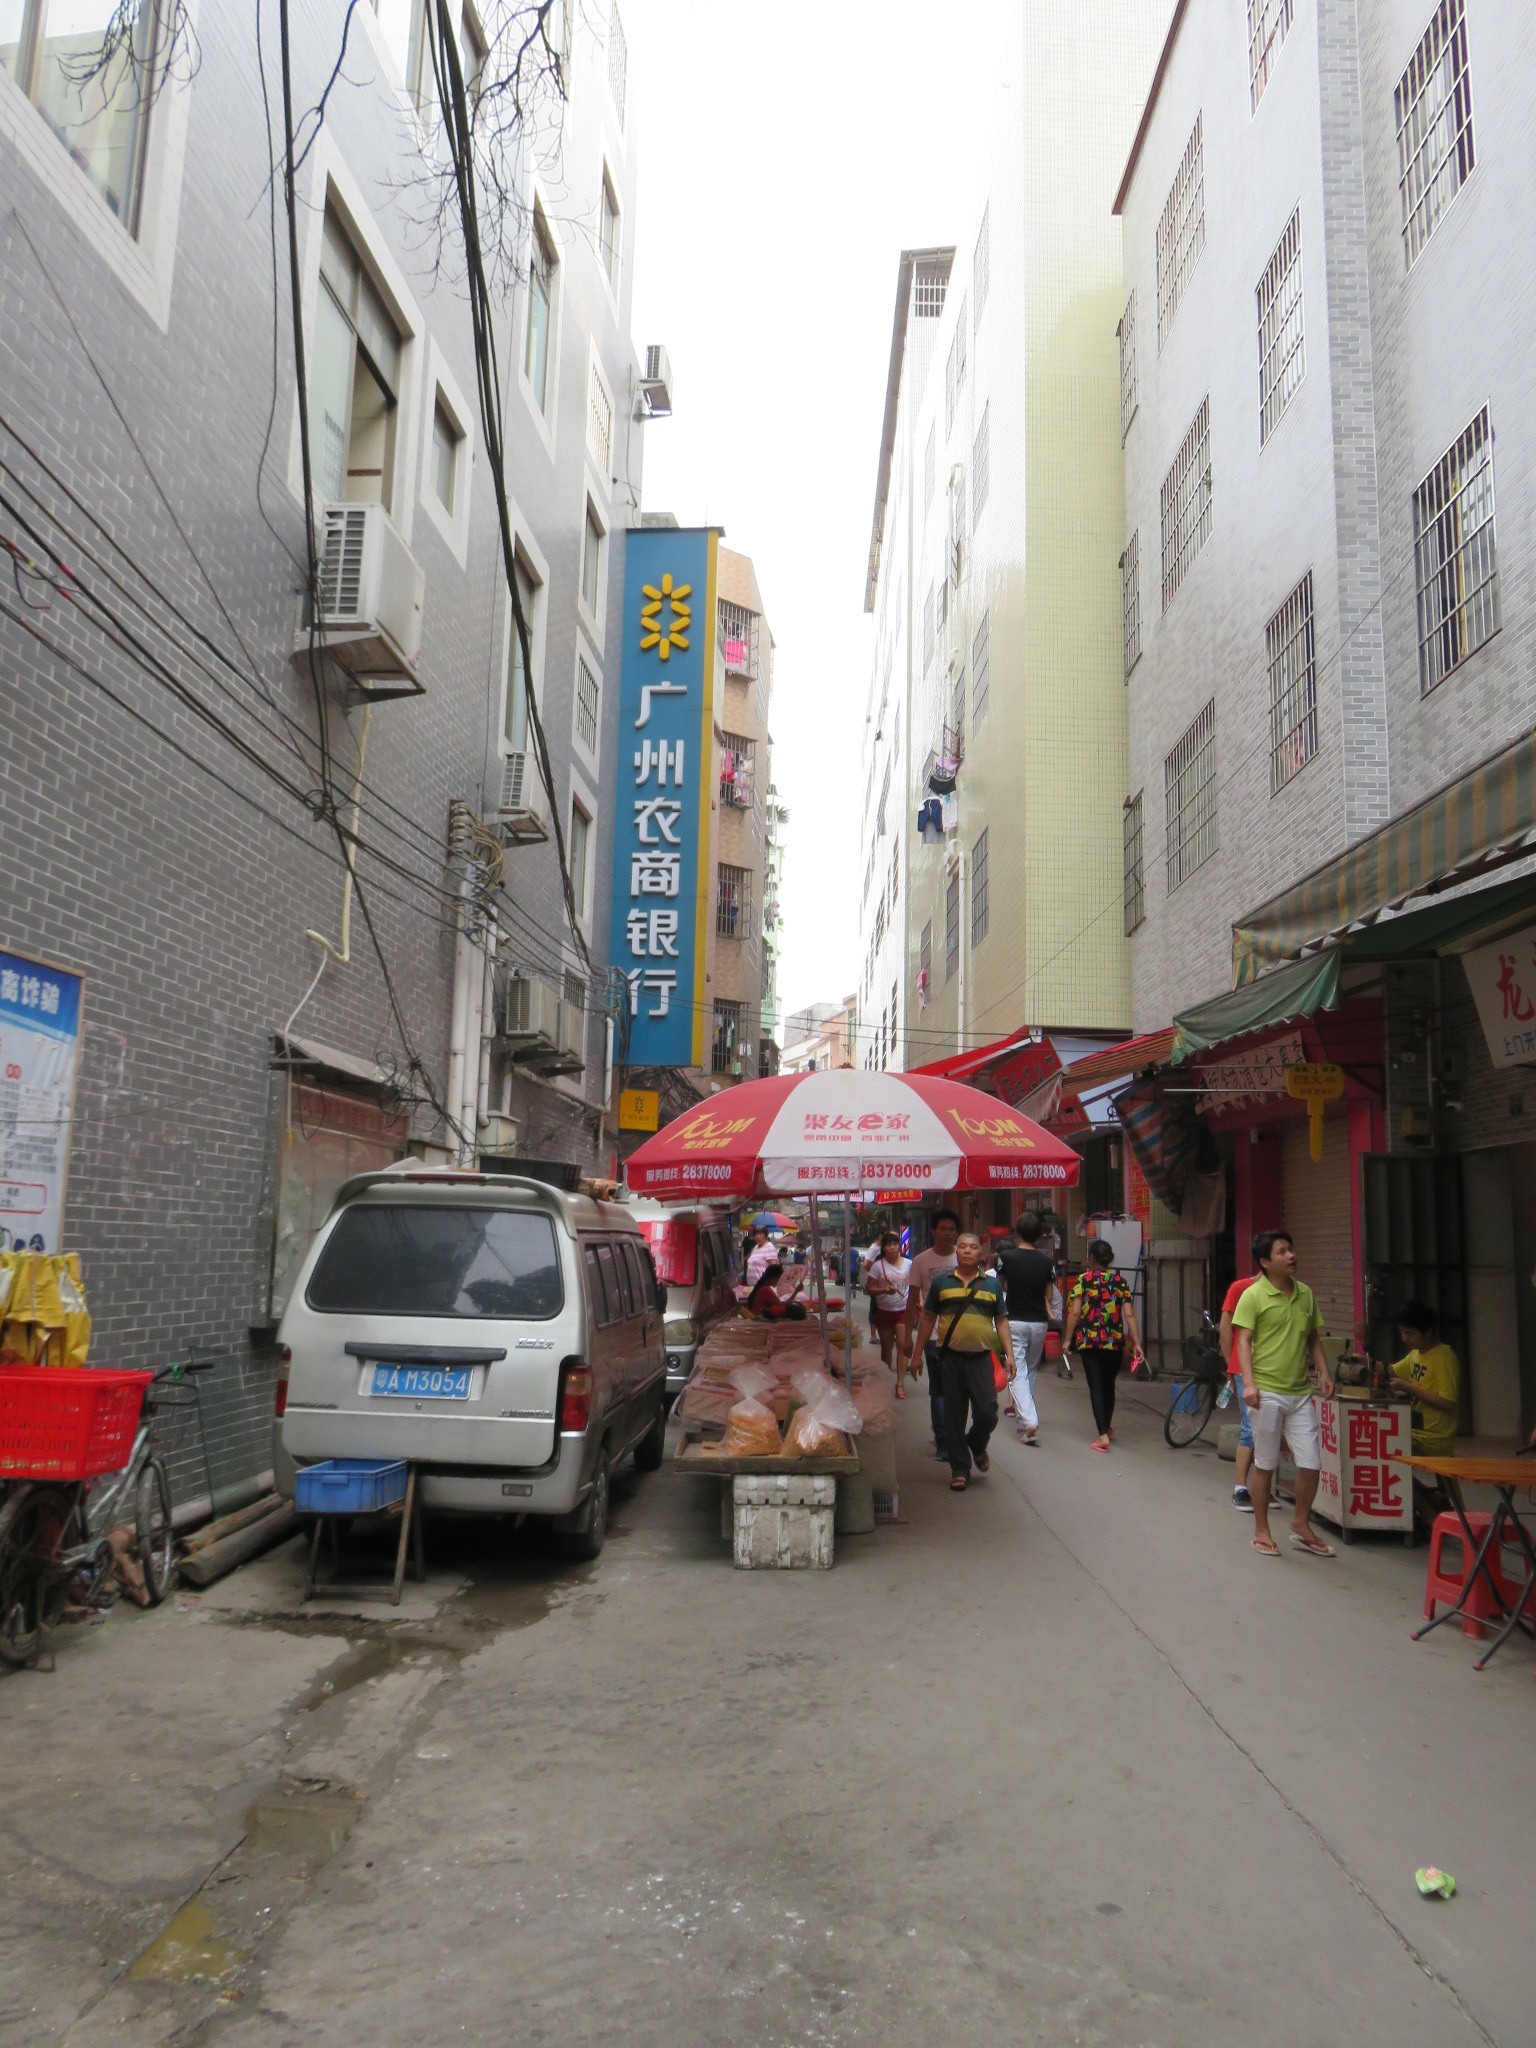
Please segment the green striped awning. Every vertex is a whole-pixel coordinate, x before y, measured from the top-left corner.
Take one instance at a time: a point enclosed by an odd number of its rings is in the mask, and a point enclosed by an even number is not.
[[[1536,846],[1536,733],[1526,736],[1359,842],[1307,878],[1268,902],[1233,927],[1233,987],[1243,987],[1280,962],[1295,959],[1338,939],[1432,886],[1446,887],[1519,858]]]

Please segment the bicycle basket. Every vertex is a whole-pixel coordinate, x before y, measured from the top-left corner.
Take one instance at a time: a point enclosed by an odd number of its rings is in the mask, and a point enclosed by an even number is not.
[[[81,1367],[0,1366],[0,1479],[27,1478],[77,1481],[122,1469],[130,1456],[144,1394],[153,1372]]]
[[[1215,1380],[1226,1376],[1226,1364],[1217,1342],[1207,1332],[1197,1332],[1185,1338],[1182,1347],[1182,1360],[1185,1373],[1196,1378]]]

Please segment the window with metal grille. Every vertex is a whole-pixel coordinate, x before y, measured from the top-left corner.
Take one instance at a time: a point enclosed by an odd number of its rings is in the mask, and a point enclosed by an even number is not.
[[[594,360],[589,368],[588,443],[603,477],[611,476],[612,460],[613,402],[603,382],[602,374]]]
[[[598,233],[599,252],[604,273],[616,293],[618,288],[621,244],[621,214],[612,179],[605,166],[600,181]]]
[[[967,533],[967,499],[963,473],[957,481],[952,480],[950,495],[949,530],[946,569],[948,580],[958,593],[963,571]]]
[[[627,82],[627,43],[617,5],[610,5],[608,40],[608,69],[610,86],[621,126],[624,122]]]
[[[952,874],[947,881],[945,895],[945,956],[946,980],[952,979],[958,970],[960,939],[960,884],[958,874]]]
[[[731,1073],[741,1057],[745,1026],[745,1003],[716,998],[713,1005],[713,1034],[711,1056],[711,1070],[716,1073]]]
[[[1165,612],[1176,595],[1187,572],[1209,536],[1212,523],[1212,478],[1210,449],[1209,400],[1203,401],[1172,465],[1162,483],[1160,497],[1162,557],[1162,605]]]
[[[1167,198],[1156,234],[1156,260],[1158,287],[1158,345],[1161,350],[1205,243],[1202,118],[1199,114]]]
[[[984,828],[974,843],[971,856],[971,892],[970,937],[973,948],[987,936],[989,920],[988,891],[988,830]]]
[[[1267,440],[1302,381],[1305,368],[1299,207],[1288,223],[1257,287],[1261,446]]]
[[[576,684],[576,729],[579,740],[592,753],[596,753],[598,743],[600,699],[600,686],[598,678],[585,659],[579,655]]]
[[[579,804],[572,801],[568,839],[568,861],[573,898],[578,916],[584,918],[587,914],[591,832],[591,820]]]
[[[948,357],[946,377],[946,435],[951,431],[959,398],[964,387],[967,365],[967,349],[968,327],[966,302],[962,300],[956,327]]]
[[[1276,65],[1279,53],[1294,19],[1294,0],[1248,0],[1248,18],[1250,53],[1251,105],[1256,110]]]
[[[1282,788],[1317,751],[1318,726],[1312,577],[1307,573],[1265,627],[1269,678],[1271,754],[1270,779],[1272,793]]]
[[[719,799],[722,805],[734,809],[749,809],[753,805],[755,790],[755,741],[752,737],[729,732],[722,732],[719,782]]]
[[[893,845],[891,863],[889,888],[891,909],[893,918],[897,907],[900,884],[900,844],[899,840]]]
[[[948,278],[948,264],[942,266],[919,263],[915,271],[913,289],[913,316],[920,319],[941,317],[944,308]]]
[[[963,748],[965,730],[967,691],[967,678],[963,661],[951,674],[951,708],[949,729],[958,736],[959,746]]]
[[[899,982],[893,978],[889,1010],[890,1020],[888,1047],[888,1056],[891,1063],[895,1064],[898,1060],[898,1016]]]
[[[931,504],[936,486],[936,421],[930,427],[926,445],[924,461],[924,510]]]
[[[1117,331],[1120,371],[1120,401],[1122,436],[1123,443],[1138,406],[1136,312],[1136,297],[1134,291],[1128,297]]]
[[[971,656],[971,718],[973,735],[979,729],[987,714],[990,694],[990,638],[989,613],[985,613],[972,639]]]
[[[931,584],[923,603],[922,624],[922,649],[924,674],[932,666],[935,648],[935,591]]]
[[[753,926],[752,875],[749,869],[720,863],[718,867],[717,910],[717,934],[738,939],[747,937]]]
[[[1141,653],[1141,631],[1138,529],[1132,533],[1120,560],[1122,586],[1123,669],[1127,679]]]
[[[1403,241],[1407,266],[1412,266],[1476,163],[1463,0],[1439,0],[1427,29],[1395,91],[1395,110],[1399,154]]]
[[[939,581],[935,594],[935,623],[937,632],[942,633],[947,623],[949,615],[949,589],[947,575]]]
[[[989,490],[989,403],[984,409],[973,443],[971,481],[971,526],[974,531],[984,509]]]
[[[990,274],[989,218],[990,210],[989,204],[984,210],[974,249],[972,280],[973,308],[973,325],[978,328],[989,291]]]
[[[1123,809],[1123,930],[1129,936],[1145,920],[1145,891],[1143,853],[1143,792],[1126,800]]]
[[[1413,497],[1420,683],[1425,694],[1500,629],[1501,617],[1496,539],[1492,432],[1487,408],[1483,409],[1418,487]]]
[[[757,615],[741,605],[721,599],[718,606],[719,625],[724,645],[727,670],[733,674],[752,677],[756,672]]]
[[[1166,883],[1170,894],[1217,850],[1216,768],[1214,735],[1215,707],[1213,698],[1203,709],[1165,759]]]

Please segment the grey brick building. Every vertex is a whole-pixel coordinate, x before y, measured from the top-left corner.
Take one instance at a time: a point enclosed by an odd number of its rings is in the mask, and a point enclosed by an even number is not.
[[[85,976],[83,1037],[63,1239],[83,1256],[99,1361],[217,1355],[205,1402],[209,1457],[188,1448],[177,1489],[232,1500],[269,1466],[274,1322],[296,1257],[342,1176],[412,1148],[434,1158],[479,1144],[604,1165],[609,820],[601,792],[614,744],[623,529],[639,516],[643,401],[628,329],[635,159],[622,26],[616,10],[555,9],[548,53],[567,91],[537,90],[508,230],[518,270],[497,280],[508,489],[533,637],[533,674],[592,974],[573,940],[522,706],[456,235],[440,233],[443,161],[418,0],[381,0],[353,11],[346,60],[323,115],[300,120],[299,265],[319,496],[388,514],[382,606],[397,613],[419,566],[423,609],[410,693],[373,697],[330,656],[311,668],[299,629],[305,550],[285,212],[267,123],[282,118],[274,12],[253,8],[143,8],[138,88],[120,56],[87,82],[89,51],[53,36],[36,5],[0,47],[0,528],[10,571],[0,595],[0,784],[11,831],[0,889],[0,946]],[[342,47],[343,0],[293,9],[295,111],[314,110]],[[494,80],[513,6],[464,7],[461,50],[472,90]],[[356,889],[320,803],[322,706],[334,803],[356,834]],[[503,846],[451,830],[452,805],[465,805]],[[489,909],[463,938],[465,875]]]

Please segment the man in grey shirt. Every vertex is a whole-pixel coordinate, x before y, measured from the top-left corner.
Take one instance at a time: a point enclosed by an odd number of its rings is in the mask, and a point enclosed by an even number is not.
[[[930,1221],[931,1245],[911,1261],[907,1315],[908,1341],[923,1312],[929,1286],[936,1277],[954,1271],[957,1263],[955,1248],[960,1231],[960,1217],[948,1208],[936,1211]],[[938,1370],[938,1346],[931,1341],[926,1344],[921,1357],[914,1356],[911,1364],[914,1375],[926,1366],[929,1380],[930,1414],[936,1458],[946,1459],[944,1405]]]

